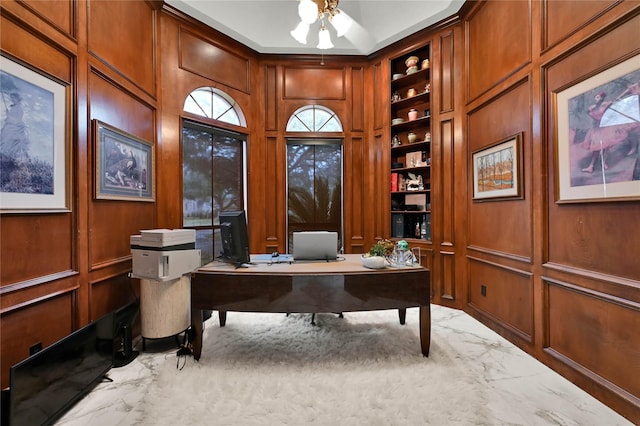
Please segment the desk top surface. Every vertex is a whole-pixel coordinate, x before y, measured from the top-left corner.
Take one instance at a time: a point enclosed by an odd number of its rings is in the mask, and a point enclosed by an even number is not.
[[[256,263],[246,267],[236,268],[234,265],[219,261],[215,261],[198,268],[194,273],[217,274],[271,274],[275,275],[280,274],[288,275],[299,274],[322,274],[383,273],[398,273],[422,271],[426,271],[426,269],[420,266],[411,266],[400,268],[387,267],[382,269],[370,269],[363,266],[360,254],[343,254],[335,261],[302,261],[275,263]]]

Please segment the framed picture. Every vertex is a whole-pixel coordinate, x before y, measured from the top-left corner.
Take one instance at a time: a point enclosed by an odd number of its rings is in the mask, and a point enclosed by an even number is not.
[[[0,213],[26,213],[67,212],[71,211],[71,169],[69,111],[70,88],[51,77],[27,67],[5,56],[0,56],[0,91],[2,96],[0,111]]]
[[[556,126],[556,201],[560,203],[567,202],[611,201],[640,200],[640,158],[638,145],[640,138],[640,54],[559,92],[554,95]]]
[[[522,198],[521,167],[522,162],[521,157],[522,134],[518,133],[491,146],[474,152],[472,156],[473,166],[473,199],[477,201],[513,198]]]
[[[93,120],[96,159],[95,164],[95,198],[100,199],[142,201],[150,202],[155,201],[155,165],[154,148],[152,144],[97,120]]]

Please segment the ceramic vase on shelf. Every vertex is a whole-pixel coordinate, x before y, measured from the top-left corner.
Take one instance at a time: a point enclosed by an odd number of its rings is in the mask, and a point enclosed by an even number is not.
[[[409,134],[408,132],[407,138],[409,143],[414,143],[416,141],[417,137],[417,135],[415,133],[411,132]]]
[[[422,62],[421,68],[424,69],[425,69],[429,68],[430,64],[429,59],[424,59]]]
[[[416,90],[414,88],[410,88],[409,90],[408,88],[407,94],[407,98],[408,98],[412,97],[416,95]]]
[[[416,120],[417,118],[418,113],[416,109],[410,109],[408,113],[408,118],[411,122],[411,120]]]

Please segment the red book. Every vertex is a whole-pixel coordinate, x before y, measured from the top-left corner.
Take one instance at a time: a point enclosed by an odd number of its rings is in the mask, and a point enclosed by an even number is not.
[[[391,176],[391,191],[393,192],[397,192],[398,190],[398,173],[392,173]]]

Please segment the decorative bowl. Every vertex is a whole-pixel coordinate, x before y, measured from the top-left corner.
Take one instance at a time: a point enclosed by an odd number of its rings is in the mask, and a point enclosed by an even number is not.
[[[391,122],[392,125],[396,125],[400,124],[404,122],[404,119],[402,118],[393,118]]]
[[[399,73],[395,73],[394,75],[393,73],[392,79],[395,80],[396,80],[404,76],[404,74]]]
[[[386,261],[385,257],[381,256],[372,256],[362,255],[361,258],[364,267],[372,269],[381,269],[386,267]]]

